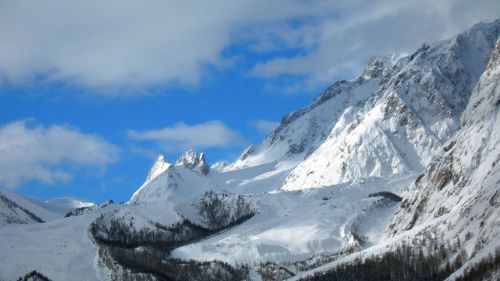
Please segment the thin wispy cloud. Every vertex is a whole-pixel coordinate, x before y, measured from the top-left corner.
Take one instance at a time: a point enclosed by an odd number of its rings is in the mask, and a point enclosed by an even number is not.
[[[264,134],[268,134],[269,133],[273,130],[277,128],[280,124],[280,122],[273,121],[267,120],[258,120],[253,122],[252,121],[252,125],[260,132]]]
[[[118,159],[118,148],[97,135],[83,133],[72,127],[61,125],[54,125],[47,127],[37,124],[31,121],[22,120],[2,125],[0,129],[0,187],[13,189],[29,181],[37,181],[47,184],[52,184],[70,181],[74,170],[83,167],[88,167],[101,170]]]
[[[138,141],[152,141],[158,144],[164,150],[168,152],[181,152],[188,149],[219,148],[224,148],[242,144],[242,141],[238,133],[232,130],[220,121],[216,120],[198,124],[190,125],[183,123],[178,123],[172,126],[159,129],[140,131],[132,130],[128,130],[127,134],[130,139]]]

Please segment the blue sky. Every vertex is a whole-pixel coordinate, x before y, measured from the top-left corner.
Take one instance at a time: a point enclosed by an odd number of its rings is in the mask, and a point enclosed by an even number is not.
[[[411,52],[422,43],[446,38],[480,21],[491,21],[499,16],[500,7],[497,1],[482,0],[478,1],[455,0],[435,1],[261,1],[185,1],[181,4],[167,1],[131,1],[126,5],[119,1],[0,1],[0,129],[0,187],[41,199],[68,196],[98,202],[108,199],[125,202],[142,183],[156,155],[161,152],[172,162],[187,148],[205,152],[210,163],[222,160],[233,161],[247,145],[260,142],[268,130],[277,124],[285,114],[306,105],[328,85],[336,80],[355,78],[371,55]]]
[[[230,145],[195,148],[195,150],[206,152],[207,160],[211,163],[221,160],[233,161],[248,144],[260,142],[265,135],[264,131],[256,126],[257,120],[266,120],[279,121],[283,115],[308,103],[312,96],[306,94],[289,96],[265,92],[261,81],[240,76],[228,71],[218,74],[222,81],[211,81],[196,89],[159,89],[155,95],[143,97],[112,98],[72,92],[69,96],[64,89],[61,93],[53,93],[51,86],[41,93],[25,92],[25,89],[10,89],[0,96],[0,103],[4,109],[0,117],[0,122],[4,124],[17,120],[30,119],[30,126],[49,126],[55,124],[63,124],[77,128],[80,132],[98,134],[119,148],[119,159],[106,166],[106,172],[95,177],[96,168],[77,167],[72,180],[68,182],[58,182],[51,184],[45,184],[35,180],[21,185],[16,191],[39,198],[49,198],[61,196],[73,196],[90,200],[100,201],[110,198],[121,201],[126,200],[142,183],[157,153],[164,153],[169,161],[175,161],[179,154],[190,147],[169,149],[154,141],[134,141],[128,137],[127,130],[149,130],[168,127],[182,121],[188,125],[202,124],[210,120],[222,120],[227,127],[239,135],[240,141]]]

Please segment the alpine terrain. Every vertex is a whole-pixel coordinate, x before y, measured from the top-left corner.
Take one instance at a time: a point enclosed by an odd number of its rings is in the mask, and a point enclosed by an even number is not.
[[[5,191],[0,191],[0,280],[118,280],[499,280],[500,275],[500,19],[490,23],[480,23],[463,32],[443,41],[423,44],[409,55],[372,56],[359,77],[352,80],[335,82],[305,107],[286,115],[278,126],[260,143],[249,147],[232,163],[207,163],[205,154],[189,150],[172,163],[160,154],[142,184],[126,203],[116,204],[111,201],[97,204],[62,199],[42,202]]]

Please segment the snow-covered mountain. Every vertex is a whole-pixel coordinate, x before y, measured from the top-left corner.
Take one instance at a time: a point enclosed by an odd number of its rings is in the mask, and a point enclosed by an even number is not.
[[[351,81],[338,81],[331,86],[308,106],[285,116],[280,126],[271,132],[260,145],[248,147],[233,164],[221,166],[217,165],[211,174],[203,155],[188,150],[174,165],[167,164],[161,156],[153,166],[145,183],[132,197],[132,202],[148,197],[155,200],[177,187],[175,194],[211,189],[226,190],[233,192],[256,193],[280,187],[284,190],[298,190],[306,188],[326,186],[368,178],[420,172],[440,150],[440,148],[457,130],[460,116],[467,104],[471,91],[485,66],[499,32],[500,20],[493,23],[475,25],[471,29],[452,38],[430,45],[425,44],[414,53],[408,56],[373,57],[359,77]],[[259,186],[257,190],[252,190],[255,186]]]
[[[203,153],[198,154],[190,149],[185,153],[173,164],[168,163],[162,155],[159,156],[148,174],[146,181],[143,184],[133,195],[130,202],[134,203],[160,201],[172,200],[181,198],[192,197],[200,194],[204,191],[213,189],[213,185],[211,181],[210,168],[207,164]]]
[[[309,254],[323,254],[333,251],[341,251],[356,245],[376,244],[394,208],[385,209],[362,203],[362,198],[370,193],[387,191],[404,194],[411,181],[441,153],[443,144],[447,143],[460,127],[460,117],[468,105],[471,93],[487,63],[500,30],[500,20],[493,23],[476,25],[469,30],[451,38],[431,45],[425,44],[409,56],[372,58],[361,75],[352,81],[342,81],[334,84],[308,106],[286,116],[279,127],[269,134],[261,145],[248,147],[234,163],[203,171],[199,166],[208,166],[191,150],[152,180],[148,177],[142,188],[130,199],[133,203],[184,200],[206,191],[213,190],[252,194],[271,191],[280,186],[282,191],[302,190],[313,187],[333,186],[324,198],[328,200],[342,194],[342,187],[360,189],[365,191],[348,195],[346,205],[336,202],[344,210],[354,211],[353,216],[337,213],[336,218],[341,224],[330,226],[317,222],[326,219],[327,212],[314,206],[309,197],[314,195],[294,196],[292,202],[286,196],[264,193],[256,201],[265,211],[262,218],[258,215],[244,226],[225,235],[215,236],[208,241],[186,246],[172,252],[175,256],[187,259],[255,262],[295,260]],[[269,240],[268,233],[280,234],[279,228],[299,236],[302,228],[318,233],[296,244],[287,244],[276,238]],[[404,179],[405,188],[384,181],[384,190],[375,180],[382,178],[393,178],[397,176]],[[303,210],[308,206],[312,212],[307,215],[316,219],[304,223]],[[382,218],[368,218],[360,215],[368,211],[381,214]],[[298,209],[299,213],[284,210],[272,211],[275,205],[291,210]],[[380,224],[364,225],[365,220],[380,221]],[[309,243],[325,244],[329,247],[312,247]],[[356,183],[342,186],[337,185],[352,181]],[[353,203],[362,208],[353,209]],[[274,220],[268,218],[272,212]],[[270,226],[264,221],[273,222]]]
[[[45,221],[33,213],[32,209],[36,209],[39,211],[36,205],[28,203],[30,201],[24,200],[22,198],[13,194],[8,194],[0,190],[0,226],[2,226],[13,223],[19,224],[34,223],[40,223]]]
[[[475,87],[465,110],[460,119],[460,127],[454,136],[445,144],[427,167],[425,172],[409,185],[407,197],[396,210],[378,244],[295,276],[289,280],[325,280],[343,274],[336,269],[341,265],[351,265],[353,271],[366,271],[365,267],[353,265],[356,259],[366,260],[376,255],[381,263],[380,256],[395,251],[405,243],[411,245],[410,251],[405,253],[405,259],[410,259],[411,249],[416,250],[415,255],[423,249],[431,260],[430,266],[446,263],[445,267],[437,267],[433,273],[444,272],[443,278],[434,280],[497,280],[500,276],[499,260],[500,246],[500,210],[499,206],[500,169],[498,165],[500,154],[498,143],[500,139],[500,131],[497,123],[500,117],[500,39],[498,39],[486,69]],[[404,262],[397,265],[401,268]]]
[[[471,261],[478,261],[489,254],[494,254],[495,249],[500,247],[500,138],[500,89],[500,40],[499,40],[486,70],[479,81],[462,116],[459,131],[447,144],[441,152],[428,167],[425,173],[415,183],[411,190],[411,194],[393,219],[390,227],[393,235],[416,229],[423,232],[431,228],[446,229],[444,233],[447,240],[460,239],[467,254]]]
[[[440,150],[442,144],[446,142],[458,128],[460,116],[466,106],[473,87],[484,69],[500,29],[500,21],[490,24],[478,24],[466,32],[449,39],[430,45],[425,44],[409,56],[400,58],[394,63],[387,63],[387,59],[372,59],[362,75],[357,80],[360,86],[377,79],[376,87],[357,92],[341,91],[338,95],[349,97],[359,95],[359,106],[346,105],[341,107],[341,112],[333,124],[333,128],[318,148],[294,169],[283,184],[283,190],[293,190],[324,186],[357,180],[369,177],[382,177],[422,170]],[[366,97],[358,92],[367,93]]]
[[[0,227],[12,223],[17,224],[38,223],[45,222],[61,218],[70,211],[77,208],[93,206],[93,203],[85,202],[70,198],[60,198],[46,201],[42,201],[26,197],[4,190],[0,190]]]
[[[425,243],[429,237],[445,245],[460,242],[444,259],[453,261],[463,257],[459,250],[465,250],[464,265],[437,266],[458,275],[500,246],[499,196],[500,176],[499,163],[500,73],[500,19],[492,23],[481,23],[454,37],[432,44],[425,44],[409,56],[372,57],[361,75],[353,80],[336,82],[306,107],[285,116],[280,126],[270,133],[261,144],[248,147],[234,163],[207,164],[204,154],[189,150],[172,164],[160,155],[152,166],[143,183],[126,204],[104,204],[76,211],[65,219],[49,204],[72,203],[66,200],[39,203],[8,193],[0,194],[12,201],[0,200],[0,215],[21,223],[37,222],[30,212],[47,223],[10,224],[0,228],[0,257],[3,262],[0,279],[15,279],[34,269],[56,280],[276,280],[312,278],[326,274],[339,265],[396,250],[401,243]]]

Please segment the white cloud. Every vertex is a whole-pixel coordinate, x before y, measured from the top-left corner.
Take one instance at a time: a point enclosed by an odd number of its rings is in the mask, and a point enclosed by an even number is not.
[[[318,21],[313,27],[309,25],[299,26],[297,30],[303,29],[306,31],[293,33],[285,28],[272,30],[267,37],[273,37],[275,42],[298,42],[288,48],[297,48],[303,51],[297,55],[276,57],[256,64],[252,72],[256,76],[266,78],[273,78],[290,75],[303,77],[307,80],[302,82],[305,86],[319,83],[330,83],[338,77],[349,78],[359,74],[361,68],[371,55],[383,55],[394,51],[401,52],[411,52],[425,42],[431,42],[446,38],[466,29],[480,21],[491,21],[500,16],[500,3],[495,0],[480,0],[476,1],[460,0],[447,0],[439,1],[429,0],[407,1],[382,1],[340,1],[337,7],[338,17],[326,17]],[[291,34],[299,38],[290,39]],[[316,34],[312,39],[308,34]]]
[[[223,148],[241,144],[241,138],[237,133],[229,128],[223,123],[220,121],[216,120],[194,125],[189,125],[182,123],[178,123],[171,127],[166,127],[161,129],[142,131],[129,130],[127,133],[130,139],[141,141],[154,141],[159,143],[165,151],[174,152],[184,151],[188,149],[207,148]]]
[[[75,1],[4,1],[0,2],[0,72],[0,78],[11,83],[21,83],[33,78],[51,81],[70,81],[87,87],[110,88],[146,87],[161,83],[172,82],[196,86],[206,66],[223,67],[228,59],[222,53],[241,30],[272,22],[317,14],[321,10],[322,3],[311,5],[298,1],[233,1],[229,0],[209,1],[150,1],[134,0],[125,2],[117,0],[103,1],[97,0]]]
[[[404,50],[412,49],[422,42],[439,39],[461,30],[480,20],[490,20],[498,16],[499,7],[498,0],[418,0],[414,1],[324,0],[311,1],[293,0],[266,1],[262,0],[172,1],[154,0],[150,1],[134,0],[124,2],[119,0],[47,1],[0,1],[0,81],[16,84],[23,84],[34,80],[66,82],[97,89],[102,93],[143,93],[151,86],[167,83],[195,86],[201,81],[205,69],[225,67],[232,58],[223,54],[228,47],[246,45],[249,51],[268,52],[280,52],[286,50],[298,50],[299,56],[287,51],[287,55],[258,63],[253,70],[254,75],[267,78],[288,75],[298,75],[318,81],[331,81],[332,77],[340,73],[358,71],[369,55],[388,52],[397,48]]]
[[[72,176],[71,172],[77,167],[86,166],[103,169],[109,164],[117,159],[117,148],[96,135],[82,133],[72,127],[57,125],[45,127],[24,120],[6,124],[0,127],[0,186],[11,189],[15,188],[29,181],[39,181],[46,184],[53,184],[59,182],[68,182]]]
[[[267,120],[258,120],[252,123],[252,125],[256,128],[262,133],[267,134],[271,132],[273,130],[277,128],[280,124],[280,122],[271,121]]]

